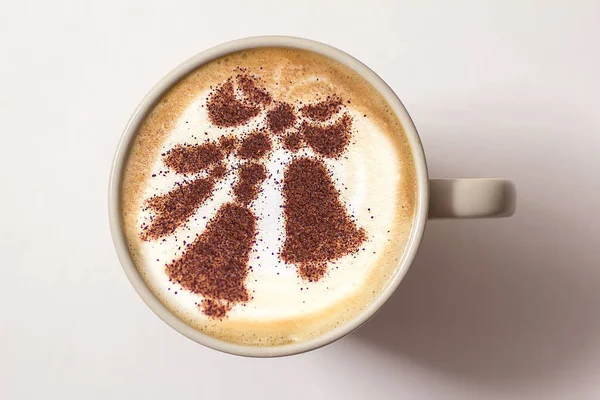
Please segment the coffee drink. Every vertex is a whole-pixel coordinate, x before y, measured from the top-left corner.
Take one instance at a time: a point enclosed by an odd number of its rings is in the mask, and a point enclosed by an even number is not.
[[[161,302],[188,325],[219,339],[247,346],[274,346],[307,341],[353,319],[378,296],[394,275],[409,238],[413,222],[417,186],[411,150],[399,120],[379,93],[351,69],[322,55],[303,50],[267,47],[242,51],[214,60],[192,72],[167,92],[144,120],[130,149],[121,187],[122,225],[132,258],[145,282]]]

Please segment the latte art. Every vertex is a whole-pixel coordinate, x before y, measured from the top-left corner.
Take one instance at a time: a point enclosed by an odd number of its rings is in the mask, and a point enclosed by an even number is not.
[[[123,225],[132,255],[143,278],[159,299],[183,320],[203,332],[231,342],[259,346],[298,342],[317,336],[356,316],[385,286],[403,252],[414,215],[415,184],[412,157],[401,126],[380,95],[352,71],[320,55],[304,51],[264,47],[231,55],[204,65],[170,90],[146,119],[131,150],[122,187]]]

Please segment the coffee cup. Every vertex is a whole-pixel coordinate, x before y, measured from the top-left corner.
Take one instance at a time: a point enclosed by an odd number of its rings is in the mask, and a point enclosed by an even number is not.
[[[313,350],[333,342],[352,332],[368,321],[386,302],[398,287],[414,259],[423,236],[428,219],[494,218],[510,216],[515,212],[516,191],[513,182],[500,179],[433,179],[429,177],[424,150],[415,126],[406,109],[391,88],[377,75],[358,60],[338,49],[318,42],[294,37],[274,36],[263,36],[237,40],[220,45],[200,53],[177,67],[160,81],[142,101],[128,123],[117,149],[110,178],[109,195],[109,216],[112,236],[119,259],[127,276],[135,289],[148,306],[166,323],[185,336],[201,344],[220,351],[243,356],[266,357],[291,355]],[[183,78],[206,63],[229,54],[263,47],[279,47],[305,50],[325,56],[351,69],[372,85],[385,100],[401,123],[412,153],[416,186],[413,223],[402,256],[398,261],[393,274],[388,278],[384,289],[356,316],[340,325],[309,340],[275,346],[250,346],[226,341],[203,333],[184,321],[161,302],[149,287],[141,275],[132,258],[123,230],[120,205],[123,176],[128,154],[136,134],[144,120],[163,95]]]

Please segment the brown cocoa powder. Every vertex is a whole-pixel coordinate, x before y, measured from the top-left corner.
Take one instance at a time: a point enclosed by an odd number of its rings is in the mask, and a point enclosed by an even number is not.
[[[322,274],[314,272],[322,269],[317,264],[331,261],[358,250],[359,246],[366,238],[366,233],[362,228],[358,228],[348,215],[324,163],[320,160],[308,158],[300,158],[293,161],[287,168],[285,172],[283,186],[285,224],[286,237],[281,254],[282,261],[300,266],[298,271],[300,275],[306,273],[309,280],[319,279]]]
[[[216,215],[207,225],[205,230],[185,251],[181,257],[166,266],[166,272],[172,280],[193,293],[201,295],[209,302],[204,302],[200,305],[208,316],[219,318],[223,317],[232,304],[248,301],[249,297],[245,283],[248,272],[248,265],[249,255],[255,240],[256,228],[256,218],[252,212],[239,204],[227,203],[220,208]]]
[[[266,118],[267,124],[269,128],[273,133],[277,134],[281,134],[287,129],[293,126],[297,118],[294,109],[293,105],[286,103],[281,102],[273,109],[269,111]]]
[[[264,132],[260,131],[255,131],[243,139],[240,147],[238,150],[237,155],[242,159],[254,159],[256,160],[264,157],[270,152],[272,147],[271,140]]]
[[[325,121],[329,119],[334,115],[339,112],[342,106],[342,100],[338,97],[328,97],[327,100],[313,104],[310,104],[302,107],[300,110],[303,115],[313,120],[320,121]]]
[[[323,126],[309,123],[305,121],[301,124],[300,132],[306,142],[315,152],[324,157],[334,158],[340,156],[346,149],[350,142],[351,134],[351,126],[352,118],[346,114],[333,124]]]
[[[149,225],[143,224],[141,238],[148,241],[155,240],[170,234],[174,233],[176,229],[184,224],[188,219],[210,196],[214,187],[214,180],[209,178],[198,178],[190,182],[181,183],[177,184],[175,188],[166,194],[152,197],[147,202],[147,207],[155,212]]]
[[[238,181],[234,187],[233,192],[237,201],[246,206],[250,204],[258,195],[260,186],[266,178],[266,169],[264,165],[257,163],[246,163],[241,166],[238,171]]]
[[[185,174],[193,174],[202,172],[207,168],[223,160],[224,155],[219,146],[213,143],[208,143],[199,145],[178,145],[166,152],[163,161],[168,167],[178,173]]]

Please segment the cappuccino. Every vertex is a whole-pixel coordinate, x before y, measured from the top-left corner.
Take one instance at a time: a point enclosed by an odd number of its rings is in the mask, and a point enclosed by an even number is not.
[[[143,279],[160,301],[182,320],[202,332],[222,340],[247,346],[274,346],[310,340],[354,318],[379,295],[394,275],[407,243],[413,222],[417,188],[412,153],[400,122],[381,95],[359,75],[347,67],[320,54],[298,49],[267,47],[237,52],[203,65],[166,92],[141,125],[128,156],[121,189],[122,225],[131,255]]]

